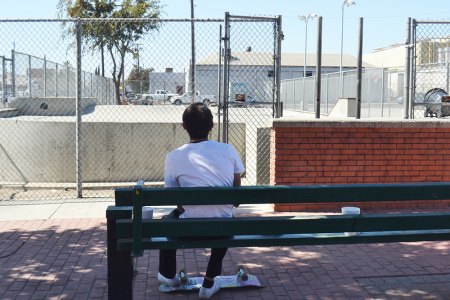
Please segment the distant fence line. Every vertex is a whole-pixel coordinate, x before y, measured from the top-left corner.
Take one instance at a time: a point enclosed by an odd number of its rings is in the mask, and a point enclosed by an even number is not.
[[[404,70],[400,69],[375,68],[363,69],[362,86],[362,117],[401,117],[401,111],[403,103],[404,85]],[[315,112],[315,76],[310,77],[281,80],[281,99],[284,103],[284,108],[298,111],[311,112]],[[321,92],[320,113],[326,115],[330,113],[337,102],[339,98],[356,98],[356,70],[343,72],[343,97],[339,97],[341,81],[339,73],[330,73],[321,75]]]
[[[23,97],[27,98],[40,97],[70,97],[74,98],[76,95],[76,70],[67,62],[62,64],[28,54],[12,50],[11,53],[11,64],[9,68],[3,68],[3,78],[10,78],[3,83],[4,96]],[[82,71],[81,79],[82,85],[82,97],[89,97],[97,99],[97,104],[116,104],[115,97],[114,84],[111,78],[104,77],[90,72]]]

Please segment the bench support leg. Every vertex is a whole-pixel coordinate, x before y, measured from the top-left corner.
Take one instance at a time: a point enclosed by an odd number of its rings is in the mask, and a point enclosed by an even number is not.
[[[107,254],[108,276],[108,299],[112,300],[129,299],[133,298],[132,284],[133,278],[133,261],[130,251],[117,251],[116,248],[117,239],[116,230],[116,219],[107,219]]]

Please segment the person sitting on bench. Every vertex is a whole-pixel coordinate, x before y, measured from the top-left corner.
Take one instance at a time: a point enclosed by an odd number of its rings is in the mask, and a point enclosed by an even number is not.
[[[195,103],[188,106],[185,110],[182,117],[182,125],[189,135],[190,142],[168,153],[165,160],[164,181],[164,187],[208,187],[241,186],[241,175],[244,171],[244,166],[237,152],[231,145],[209,140],[208,135],[213,127],[213,116],[208,107],[200,103]],[[199,292],[199,297],[207,300],[221,289],[219,276],[222,270],[222,261],[228,248],[212,248],[203,284]],[[223,218],[231,218],[233,214],[233,205],[185,205],[174,210],[175,217],[184,218],[208,218],[212,217]],[[180,281],[176,272],[176,249],[165,249],[160,251],[160,255],[158,279],[161,283],[171,286],[179,285]]]

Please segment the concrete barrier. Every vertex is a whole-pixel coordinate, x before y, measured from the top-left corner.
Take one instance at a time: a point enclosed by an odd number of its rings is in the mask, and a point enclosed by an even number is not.
[[[36,116],[68,116],[76,114],[76,98],[72,97],[32,97],[34,98],[21,97],[11,98],[8,99],[7,108],[15,108],[19,110],[21,115]],[[81,106],[83,111],[88,107],[96,104],[98,99],[91,97],[83,97]]]
[[[126,182],[141,179],[148,181],[163,180],[164,159],[167,152],[187,142],[189,138],[179,122],[168,123],[148,122],[97,122],[84,121],[82,125],[82,182]],[[26,117],[3,119],[0,123],[0,165],[0,182],[29,183],[35,182],[52,183],[76,182],[75,125],[75,117],[52,117],[48,118]],[[239,139],[231,140],[245,162],[245,133]],[[245,123],[232,123],[229,131],[245,132]],[[216,130],[210,138],[216,139]]]

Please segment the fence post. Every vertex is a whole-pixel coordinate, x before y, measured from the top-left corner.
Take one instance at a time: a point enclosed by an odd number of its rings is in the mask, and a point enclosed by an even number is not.
[[[229,12],[225,12],[225,21],[224,28],[225,32],[224,39],[224,67],[223,82],[224,80],[223,89],[223,135],[222,142],[228,143],[228,112],[229,90],[229,70],[231,50],[230,47],[230,17]]]
[[[16,95],[16,86],[15,69],[15,50],[11,50],[11,60],[12,68],[11,73],[12,79],[12,91],[10,93],[14,98]]]
[[[191,67],[190,71],[191,77],[191,84],[190,86],[192,99],[192,103],[196,102],[195,101],[196,87],[196,82],[195,84],[196,78],[195,79],[196,73],[196,58],[195,37],[195,30],[194,9],[194,1],[191,1]]]
[[[317,45],[316,66],[316,74],[315,78],[316,82],[316,91],[315,95],[316,97],[315,118],[318,119],[320,118],[321,104],[320,106],[321,94],[321,80],[322,58],[322,16],[318,16],[318,30]]]
[[[28,80],[29,94],[29,98],[33,97],[32,96],[32,70],[31,59],[31,55],[28,55],[28,65],[29,63],[28,70]]]
[[[2,60],[2,93],[1,98],[2,96],[2,103],[4,107],[6,103],[6,92],[7,94],[6,83],[7,79],[6,74],[6,61],[4,56],[0,56]]]
[[[58,64],[55,64],[55,97],[58,97]]]
[[[405,49],[406,53],[405,58],[405,63],[404,86],[404,113],[403,115],[404,119],[409,119],[409,113],[410,107],[409,109],[410,101],[410,85],[409,87],[410,81],[410,69],[411,63],[410,65],[411,57],[411,49],[412,49],[410,44],[411,42],[411,18],[408,18],[406,32],[407,32],[406,36]]]
[[[302,96],[302,110],[305,111],[305,103],[306,105],[305,96],[305,88],[306,90],[305,81],[305,77],[301,78],[303,79]]]
[[[445,47],[445,68],[446,80],[445,78],[446,85],[446,89],[447,93],[450,93],[450,89],[449,91],[450,85],[449,79],[450,67],[450,56],[449,58],[450,52],[450,47]]]
[[[47,97],[47,68],[46,64],[47,66],[46,56],[44,55],[43,67],[44,73],[44,97]]]
[[[81,31],[82,21],[77,19],[76,26],[76,174],[77,196],[78,198],[82,198],[82,158],[81,154],[82,144],[81,134],[82,110],[82,101],[81,92],[82,94],[81,85],[81,75],[82,71],[81,66]]]
[[[222,67],[222,25],[219,25],[219,46],[218,69],[217,92],[219,104],[218,102],[218,140],[220,143],[221,139],[221,135],[220,137],[221,129],[221,115],[222,103],[221,96],[222,98],[221,91],[221,87]]]
[[[361,93],[362,71],[362,59],[363,37],[363,18],[360,18],[359,27],[358,51],[357,66],[357,86],[356,103],[357,107],[356,108],[356,119],[360,119],[361,117]]]
[[[385,76],[384,68],[381,68],[381,100],[381,117],[383,117],[384,113],[384,90],[385,86],[384,84],[385,78],[384,74]]]
[[[409,73],[409,91],[408,89],[409,101],[408,103],[409,107],[409,119],[415,119],[414,110],[414,106],[413,102],[415,101],[416,81],[416,65],[415,61],[416,51],[416,29],[417,23],[416,19],[411,19],[410,34],[410,42],[411,48],[410,46]]]
[[[281,41],[283,37],[282,28],[282,17],[280,14],[277,19],[276,26],[276,54],[275,63],[276,69],[275,67],[276,89],[276,111],[275,118],[280,118],[283,114],[282,110],[283,108],[281,104],[280,94],[281,76]]]
[[[326,108],[326,112],[328,115],[329,111],[329,74],[325,74],[326,77],[325,84],[326,82],[325,87],[325,92]]]

